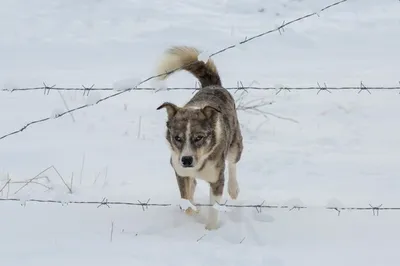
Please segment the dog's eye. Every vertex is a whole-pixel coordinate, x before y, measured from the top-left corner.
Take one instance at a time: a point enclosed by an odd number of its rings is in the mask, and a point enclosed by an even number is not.
[[[203,138],[203,136],[196,136],[194,140],[196,142],[201,141]]]
[[[175,136],[174,139],[178,142],[182,141],[181,137],[177,136]]]

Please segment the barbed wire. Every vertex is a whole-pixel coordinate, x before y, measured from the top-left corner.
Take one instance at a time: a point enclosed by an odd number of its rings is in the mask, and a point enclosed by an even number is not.
[[[369,207],[336,207],[332,206],[320,207],[312,207],[300,205],[299,206],[293,205],[265,205],[265,200],[259,204],[228,204],[226,200],[224,204],[216,203],[216,206],[222,211],[230,211],[226,208],[254,208],[258,213],[262,213],[262,209],[286,209],[290,211],[295,210],[318,208],[335,211],[340,215],[341,211],[372,211],[374,215],[378,216],[380,211],[400,211],[400,207],[383,207],[383,204],[376,206],[369,204]],[[137,200],[137,202],[111,201],[104,197],[101,201],[74,201],[64,200],[36,199],[1,198],[0,197],[0,202],[20,202],[22,206],[26,206],[26,202],[45,203],[66,205],[73,204],[97,205],[97,208],[104,206],[111,208],[111,205],[122,205],[140,207],[144,211],[150,207],[171,207],[176,206],[182,208],[179,203],[174,204],[170,203],[150,203],[151,198],[144,202],[144,201]],[[192,204],[196,207],[215,207],[215,205],[207,204],[198,203]]]
[[[290,91],[310,91],[316,90],[318,94],[321,91],[325,91],[329,92],[336,91],[342,91],[355,90],[359,93],[364,90],[371,93],[371,91],[400,90],[400,86],[394,86],[390,87],[386,86],[378,86],[368,87],[363,84],[363,82],[360,82],[360,86],[351,86],[333,87],[329,87],[325,84],[323,87],[318,84],[318,86],[300,87],[281,86],[269,87],[245,86],[241,85],[236,87],[224,87],[228,90],[238,91],[239,90],[253,90],[264,91],[273,90],[278,91],[277,94],[283,90]],[[41,87],[31,87],[23,88],[5,89],[1,89],[0,91],[4,92],[8,92],[12,93],[15,92],[38,91],[43,90],[44,94],[48,96],[51,91],[82,91],[84,96],[88,96],[91,91],[116,91],[116,88],[106,87],[101,87],[97,88],[91,87],[87,88],[83,86],[83,88],[73,87],[48,87],[45,86]],[[194,91],[200,89],[197,87],[167,87],[162,91],[166,91],[187,90]],[[154,91],[158,89],[151,87],[136,87],[131,91]]]
[[[191,66],[194,62],[182,66],[174,69],[168,72],[156,75],[151,76],[141,81],[133,88],[128,88],[99,99],[95,103],[91,104],[86,104],[66,111],[58,114],[57,115],[39,119],[28,123],[20,129],[13,131],[0,137],[0,140],[15,134],[23,132],[27,128],[35,124],[42,123],[49,120],[59,118],[65,115],[100,103],[107,100],[118,96],[124,93],[131,91],[147,81],[163,76],[166,74],[171,74],[177,71]],[[238,46],[246,43],[271,33],[278,32],[281,34],[284,32],[284,27],[289,25],[306,19],[311,17],[316,16],[320,17],[320,13],[321,13],[333,7],[348,1],[350,0],[341,0],[328,5],[324,7],[317,12],[313,12],[289,21],[288,22],[284,21],[281,25],[272,29],[251,37],[239,42],[238,44],[231,45],[220,50],[210,54],[208,58],[214,57],[214,56],[225,52]],[[52,89],[45,84],[44,83],[45,89]]]

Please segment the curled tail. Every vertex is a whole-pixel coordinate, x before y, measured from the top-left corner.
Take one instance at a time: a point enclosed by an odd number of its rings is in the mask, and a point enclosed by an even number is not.
[[[210,57],[206,63],[199,60],[198,57],[200,53],[196,48],[185,46],[175,46],[166,50],[165,54],[160,63],[157,70],[157,75],[162,75],[158,78],[163,80],[169,77],[172,73],[168,74],[164,74],[179,68],[179,70],[183,69],[189,72],[195,76],[200,82],[202,87],[213,85],[221,86],[221,81],[216,67],[214,63]]]

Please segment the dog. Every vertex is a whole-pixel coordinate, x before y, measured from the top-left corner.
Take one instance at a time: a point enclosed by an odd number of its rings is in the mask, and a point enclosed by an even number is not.
[[[173,46],[164,52],[164,55],[157,68],[157,75],[159,80],[164,80],[177,71],[184,70],[195,76],[202,86],[195,95],[182,107],[170,102],[164,102],[156,110],[165,109],[167,113],[166,132],[165,136],[171,152],[170,163],[175,173],[181,198],[187,200],[194,204],[193,198],[197,182],[196,179],[204,180],[209,183],[210,189],[209,204],[213,205],[220,202],[225,184],[225,170],[227,161],[229,179],[228,184],[228,193],[232,199],[237,199],[240,190],[237,179],[237,164],[241,158],[243,147],[243,141],[234,98],[222,85],[218,71],[212,59],[208,58],[206,63],[198,59],[200,52],[197,48],[186,46]],[[219,211],[210,206],[205,229],[213,230],[218,229]],[[195,212],[189,207],[185,212],[190,215]]]

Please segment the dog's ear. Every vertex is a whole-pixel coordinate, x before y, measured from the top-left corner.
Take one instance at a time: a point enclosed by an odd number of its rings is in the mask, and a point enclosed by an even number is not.
[[[211,118],[213,114],[218,113],[222,112],[221,111],[219,107],[207,106],[206,106],[202,108],[202,111],[207,118]]]
[[[158,110],[165,108],[167,109],[168,119],[170,119],[178,112],[179,108],[179,107],[172,103],[168,102],[164,102],[164,103],[160,105],[157,109]]]

